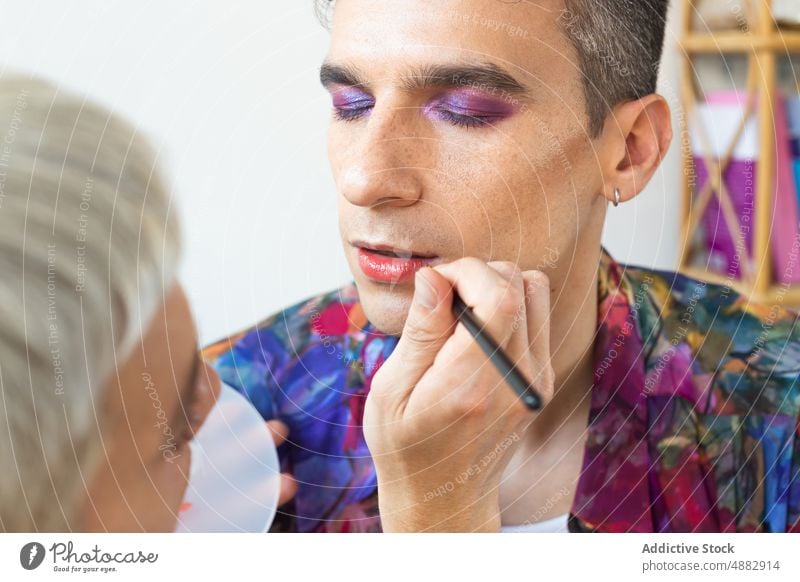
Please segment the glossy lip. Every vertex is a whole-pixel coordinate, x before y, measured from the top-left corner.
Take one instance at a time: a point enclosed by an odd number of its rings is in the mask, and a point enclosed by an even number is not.
[[[392,245],[378,243],[368,243],[360,241],[353,241],[352,245],[357,249],[359,266],[364,274],[370,279],[378,282],[398,284],[413,278],[416,272],[426,266],[431,266],[438,262],[439,256],[399,248]],[[379,252],[389,252],[398,256],[390,256]]]
[[[380,251],[393,253],[402,258],[409,258],[432,259],[438,257],[435,254],[419,252],[413,249],[405,249],[392,244],[378,243],[371,243],[359,240],[356,240],[351,243],[353,247],[364,249],[368,251]]]

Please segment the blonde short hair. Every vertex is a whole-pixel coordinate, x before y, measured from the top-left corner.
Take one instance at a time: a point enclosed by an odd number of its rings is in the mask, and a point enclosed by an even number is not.
[[[172,285],[179,255],[179,231],[170,210],[170,195],[155,166],[158,157],[138,131],[106,110],[43,81],[16,77],[0,80],[0,340],[0,531],[61,531],[76,528],[76,515],[102,446],[103,421],[99,399],[116,366],[121,365]]]

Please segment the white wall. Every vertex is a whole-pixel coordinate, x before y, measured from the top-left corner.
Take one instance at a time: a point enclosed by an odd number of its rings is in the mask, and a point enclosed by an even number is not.
[[[327,33],[316,21],[309,0],[239,0],[232,2],[205,0],[0,0],[3,28],[0,38],[0,73],[11,70],[41,74],[74,91],[89,95],[136,121],[163,147],[165,167],[172,176],[185,231],[186,251],[182,275],[199,320],[202,341],[210,341],[309,295],[336,287],[350,279],[337,236],[335,197],[324,146],[330,101],[317,82],[318,67],[326,51]],[[619,260],[673,268],[677,237],[679,157],[675,148],[647,191],[637,201],[611,210],[604,243]],[[669,39],[664,71],[667,80],[677,79],[673,37]]]

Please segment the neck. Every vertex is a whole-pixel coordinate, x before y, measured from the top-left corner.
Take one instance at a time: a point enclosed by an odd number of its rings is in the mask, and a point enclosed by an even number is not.
[[[600,249],[599,244],[587,249],[578,248],[567,265],[559,266],[551,276],[552,294],[550,327],[552,363],[555,375],[555,393],[553,399],[542,411],[530,428],[536,435],[550,435],[570,424],[573,419],[584,428],[591,397],[591,390],[594,377],[594,344],[597,322],[597,277]]]

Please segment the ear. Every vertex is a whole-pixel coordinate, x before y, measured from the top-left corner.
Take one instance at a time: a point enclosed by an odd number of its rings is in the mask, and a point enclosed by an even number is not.
[[[620,189],[620,202],[630,200],[640,193],[652,177],[665,155],[673,137],[670,110],[664,98],[659,95],[652,94],[640,99],[626,102],[616,106],[606,120],[598,145],[598,151],[602,166],[603,180],[603,195],[610,201],[614,201],[614,189]]]

